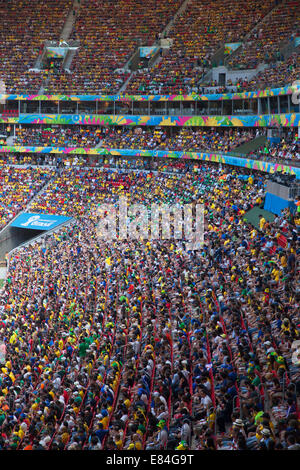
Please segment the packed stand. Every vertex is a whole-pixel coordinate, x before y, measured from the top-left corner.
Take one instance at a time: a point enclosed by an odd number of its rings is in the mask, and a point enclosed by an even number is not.
[[[105,0],[94,2],[87,0],[82,0],[72,33],[71,39],[80,40],[80,47],[71,65],[70,73],[64,72],[52,77],[47,87],[47,93],[86,94],[97,94],[102,93],[109,94],[118,93],[122,85],[128,77],[128,73],[120,71],[134,52],[138,46],[150,46],[154,43],[159,32],[163,30],[181,5],[182,0],[167,0],[163,2],[156,0],[151,0],[146,3],[141,0],[120,0],[116,2]]]
[[[266,20],[257,26],[252,32],[250,36],[240,50],[227,61],[227,66],[231,68],[248,69],[254,69],[261,63],[271,64],[281,60],[281,54],[280,50],[281,46],[289,41],[293,42],[297,34],[300,17],[299,16],[299,3],[295,0],[289,0],[286,2],[280,3],[271,13]]]
[[[240,130],[236,128],[228,130],[223,130],[211,128],[207,129],[203,128],[182,128],[176,132],[173,129],[171,133],[161,127],[154,130],[141,129],[138,131],[130,129],[124,132],[124,130],[109,130],[107,134],[102,141],[101,146],[105,148],[113,148],[144,149],[174,151],[211,151],[228,152],[253,139],[257,136],[257,131],[252,129]]]
[[[300,57],[299,53],[295,52],[285,61],[280,61],[269,65],[269,67],[262,72],[258,73],[252,80],[250,80],[243,84],[242,88],[245,90],[253,90],[270,88],[283,87],[291,84],[299,78],[300,74]]]
[[[37,146],[47,146],[70,147],[83,147],[87,148],[92,147],[96,147],[101,142],[104,131],[102,128],[97,128],[93,126],[84,127],[82,126],[66,127],[60,126],[62,127],[46,127],[42,128],[32,127],[22,127],[16,128],[16,134],[14,140],[14,145]]]
[[[268,140],[264,146],[254,152],[249,154],[250,157],[254,157],[257,159],[259,159],[278,162],[283,161],[287,161],[293,164],[299,164],[300,160],[300,142],[298,138],[298,132],[294,131],[289,131],[286,135],[282,137],[278,143],[273,142]]]
[[[31,210],[75,216],[72,224],[16,252],[10,260],[7,279],[0,297],[0,338],[7,345],[1,371],[1,448],[35,450],[207,449],[292,449],[300,447],[296,395],[299,391],[299,367],[291,361],[292,342],[299,337],[298,313],[299,295],[297,291],[299,243],[296,221],[288,212],[270,222],[261,217],[258,229],[244,221],[246,210],[262,203],[265,178],[261,173],[193,162],[195,171],[174,175],[132,171],[118,172],[77,168],[59,171],[48,187],[31,206]],[[181,240],[124,239],[104,240],[95,227],[107,215],[97,209],[102,202],[116,203],[120,195],[127,196],[129,203],[161,203],[182,205],[193,201],[204,203],[205,221],[204,245],[199,251],[186,251]],[[282,394],[283,377],[286,385]]]
[[[54,173],[51,169],[45,168],[19,168],[15,169],[9,166],[5,165],[0,168],[0,196],[1,200],[0,207],[0,229],[4,228],[20,211],[24,210],[27,205],[30,201],[42,188],[50,179]]]
[[[252,0],[243,4],[243,14],[241,15],[240,1],[220,0],[214,1],[208,0],[201,2],[191,0],[186,9],[176,20],[168,36],[174,42],[168,51],[163,51],[161,59],[153,68],[147,71],[140,70],[130,80],[126,88],[126,92],[134,94],[185,94],[201,92],[201,82],[203,74],[211,67],[211,59],[214,53],[226,42],[240,41],[268,12],[275,2],[271,0],[262,3],[256,0]]]
[[[0,23],[0,72],[1,78],[5,83],[7,93],[38,93],[43,80],[43,73],[28,71],[33,68],[36,60],[43,50],[45,40],[52,40],[59,39],[66,18],[73,3],[72,0],[63,0],[58,3],[54,0],[47,1],[31,0],[16,0],[12,1],[0,0],[0,10],[1,14]]]
[[[89,127],[76,126],[72,127],[49,127],[45,128],[25,127],[16,128],[16,135],[14,141],[14,145],[35,146],[44,146],[75,147],[92,148],[97,147],[121,149],[140,149],[188,151],[199,150],[228,152],[253,139],[262,133],[252,129],[241,129],[235,128],[227,130],[210,128],[209,129],[201,128],[183,128],[170,132],[168,129],[160,128],[153,129],[149,128],[138,128],[132,129]]]

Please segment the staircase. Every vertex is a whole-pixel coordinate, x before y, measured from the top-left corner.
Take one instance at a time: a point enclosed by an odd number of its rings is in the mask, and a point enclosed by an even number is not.
[[[35,63],[33,68],[31,69],[29,69],[36,72],[40,72],[41,71],[43,62],[47,53],[46,47],[44,45],[44,48],[41,54],[40,53]]]
[[[131,72],[128,78],[127,79],[122,85],[118,92],[118,94],[121,94],[125,92],[127,85],[131,79],[135,74],[135,72]]]
[[[74,0],[72,8],[70,10],[67,18],[60,36],[60,40],[64,40],[66,41],[69,39],[75,23],[80,7],[80,3],[78,0]]]
[[[187,8],[188,5],[190,0],[185,0],[180,7],[173,17],[169,22],[162,32],[162,37],[167,37],[171,29],[179,16],[183,14]]]
[[[281,45],[280,49],[280,53],[282,57],[285,61],[289,59],[289,58],[293,53],[297,51],[299,55],[300,50],[300,46],[295,46],[294,42],[292,42],[289,40]]]
[[[69,49],[64,60],[62,64],[62,68],[67,71],[70,72],[70,67],[73,60],[77,52],[77,49],[73,48],[75,49]]]
[[[46,77],[48,78],[45,78],[43,83],[42,84],[38,94],[40,95],[44,95],[46,90],[47,90],[47,87],[50,80],[50,77]]]
[[[30,212],[30,209],[32,205],[44,192],[48,187],[54,180],[57,176],[57,168],[55,174],[55,175],[47,181],[33,198],[29,201],[27,205],[23,210],[23,212]]]
[[[73,5],[69,12],[60,36],[59,40],[68,40],[71,34],[77,16],[80,8],[80,3],[78,0],[74,0]],[[38,57],[31,71],[41,71],[43,62],[47,53],[46,46],[51,44],[51,41],[45,41],[44,48],[42,52]],[[52,42],[54,43],[52,45],[56,45],[56,41]]]

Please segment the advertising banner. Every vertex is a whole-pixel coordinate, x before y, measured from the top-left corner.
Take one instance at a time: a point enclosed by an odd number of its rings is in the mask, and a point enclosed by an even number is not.
[[[70,217],[61,216],[57,215],[49,214],[24,213],[23,213],[22,212],[9,226],[28,229],[41,230],[49,230],[54,228],[71,219]]]
[[[239,48],[242,43],[241,42],[237,42],[235,43],[225,43],[225,47],[224,54],[229,55],[237,49]]]
[[[140,57],[143,58],[147,58],[149,59],[154,56],[157,51],[158,51],[158,47],[153,46],[151,47],[140,47],[139,49],[140,53]]]

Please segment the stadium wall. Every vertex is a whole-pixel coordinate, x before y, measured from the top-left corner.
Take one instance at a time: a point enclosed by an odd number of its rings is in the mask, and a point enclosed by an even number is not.
[[[21,114],[16,117],[0,118],[0,123],[19,124],[47,124],[70,125],[94,125],[105,126],[109,125],[118,126],[166,126],[189,127],[191,126],[200,127],[296,127],[300,126],[300,113],[290,113],[288,114],[254,115],[248,116],[235,115],[219,116],[157,116],[135,115],[98,115],[76,114]]]
[[[139,157],[161,158],[190,159],[200,161],[200,160],[237,166],[244,168],[252,169],[271,173],[282,172],[287,174],[296,175],[296,179],[300,179],[300,169],[291,165],[280,164],[268,161],[256,160],[240,157],[228,155],[212,153],[181,152],[177,151],[168,152],[162,151],[124,149],[102,148],[78,148],[48,147],[0,146],[0,153],[29,153],[52,154],[59,154],[67,156],[74,155],[101,156],[110,156]]]

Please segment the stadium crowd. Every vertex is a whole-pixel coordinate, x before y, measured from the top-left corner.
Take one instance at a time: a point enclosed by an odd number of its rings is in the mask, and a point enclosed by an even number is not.
[[[46,168],[15,168],[5,165],[0,168],[0,230],[6,226],[22,209],[23,211],[30,201],[42,188],[54,174],[53,170]]]
[[[46,126],[45,128],[27,127],[17,127],[14,142],[17,145],[42,146],[79,147],[96,147],[101,142],[103,133],[105,132],[105,128],[91,126],[85,127],[81,126],[65,127],[50,127]]]
[[[0,0],[0,75],[5,84],[6,92],[11,93],[38,93],[43,81],[43,72],[37,72],[30,70],[34,68],[35,62],[43,50],[45,40],[58,40],[68,13],[73,3],[73,0],[63,0],[58,3],[54,0],[19,0],[13,1]]]
[[[160,150],[189,151],[197,150],[206,151],[221,151],[228,152],[244,143],[253,139],[256,134],[256,130],[249,129],[245,130],[234,129],[226,130],[222,130],[211,128],[183,128],[169,135],[167,131],[162,128],[154,130],[142,130],[138,133],[130,129],[126,132],[117,130],[111,131],[103,140],[101,146],[110,148],[146,148]]]
[[[71,127],[48,127],[44,128],[28,127],[22,127],[16,128],[16,135],[14,141],[15,145],[42,146],[79,147],[89,148],[97,147],[123,149],[146,149],[186,151],[198,150],[215,151],[222,151],[227,152],[253,139],[262,133],[253,129],[243,129],[233,128],[228,130],[224,129],[206,128],[188,128],[174,129],[170,130],[160,127],[154,129],[150,128],[141,128],[127,129],[110,127],[112,128],[107,128],[91,126],[87,127],[77,126]]]
[[[162,57],[153,68],[147,71],[141,70],[137,71],[127,84],[126,91],[133,94],[185,94],[201,92],[203,75],[212,66],[211,59],[215,52],[226,42],[240,41],[268,12],[275,3],[271,0],[266,1],[263,5],[255,0],[248,1],[243,7],[243,16],[241,14],[239,1],[215,1],[199,2],[195,0],[191,0],[186,9],[174,22],[168,36],[172,41],[172,45],[168,51],[163,51]]]
[[[250,36],[238,51],[228,60],[227,64],[230,68],[249,69],[255,68],[261,63],[272,64],[282,59],[280,48],[289,41],[292,44],[299,31],[299,13],[298,2],[294,0],[289,0],[278,5],[270,14],[267,18],[263,21],[251,32]]]
[[[68,71],[58,67],[55,72],[48,74],[47,70],[33,71],[35,62],[42,53],[45,40],[59,40],[67,17],[73,6],[73,1],[54,2],[21,0],[10,2],[0,0],[1,18],[0,72],[8,93],[38,93],[42,85],[46,94],[81,94],[118,93],[131,74],[123,68],[138,46],[150,46],[154,44],[180,7],[181,0],[160,2],[153,0],[149,3],[121,0],[117,2],[102,0],[97,2],[79,1],[74,12],[74,25],[69,39],[80,41],[80,46]],[[297,74],[299,68],[294,57],[283,63],[279,45],[294,40],[298,33],[297,1],[289,0],[283,5],[278,5],[276,0],[267,0],[263,5],[257,0],[248,1],[241,16],[239,2],[235,0],[198,2],[191,0],[186,9],[172,22],[168,37],[172,43],[171,49],[161,49],[160,58],[152,69],[139,69],[132,76],[125,91],[137,94],[157,94],[202,93],[204,85],[201,79],[212,65],[213,54],[225,43],[240,41],[252,30],[250,37],[243,45],[226,63],[230,68],[252,68],[263,62],[268,63],[270,68],[258,75],[259,87],[290,83]],[[250,84],[242,83],[242,89],[252,89],[255,84],[251,79]],[[268,18],[262,21],[270,11]]]
[[[299,53],[295,52],[285,61],[280,61],[269,65],[269,67],[262,72],[259,73],[252,79],[243,84],[243,90],[253,90],[270,88],[283,87],[291,84],[298,79],[300,72],[300,58]]]
[[[265,145],[259,149],[254,152],[249,154],[250,157],[254,155],[256,158],[261,159],[272,161],[280,161],[287,160],[292,162],[290,163],[296,163],[300,161],[300,143],[298,139],[298,133],[291,131],[285,135],[287,136],[282,137],[278,143],[274,142],[270,142],[267,140]]]
[[[135,51],[138,46],[151,46],[155,41],[156,37],[163,29],[178,9],[182,0],[167,0],[163,2],[156,0],[150,0],[146,3],[141,0],[122,0],[115,2],[104,0],[93,2],[86,0],[81,0],[81,4],[70,39],[80,40],[80,48],[70,68],[71,73],[63,72],[53,76],[47,87],[47,93],[88,94],[97,94],[101,93],[110,94],[118,93],[122,85],[129,76],[129,72],[121,72],[130,57]]]
[[[58,169],[48,186],[29,207],[35,212],[64,214],[75,218],[72,224],[14,253],[9,262],[8,276],[0,297],[0,339],[7,345],[0,374],[1,384],[1,448],[34,450],[57,449],[234,449],[298,449],[300,444],[296,394],[299,390],[299,367],[292,358],[292,343],[299,335],[297,283],[299,279],[299,221],[286,211],[272,221],[261,216],[257,228],[249,224],[245,218],[247,210],[262,203],[264,191],[264,174],[199,162],[188,173],[175,175],[133,171],[119,172],[91,169]],[[127,197],[129,204],[142,203],[148,207],[153,203],[179,204],[204,203],[204,246],[197,251],[188,251],[183,240],[129,238],[105,240],[97,228],[107,215],[98,208],[103,202],[116,204],[120,195]]]

